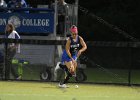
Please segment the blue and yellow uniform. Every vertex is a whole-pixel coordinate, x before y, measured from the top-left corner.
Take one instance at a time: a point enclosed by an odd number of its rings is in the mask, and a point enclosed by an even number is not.
[[[70,45],[70,52],[72,56],[73,59],[75,60],[77,57],[77,53],[80,47],[80,39],[78,35],[77,34],[76,41],[73,41],[73,40],[72,36],[69,37],[71,42]],[[62,56],[62,62],[63,64],[66,60],[66,62],[72,61],[72,60],[68,55],[66,51],[67,50],[64,50]]]

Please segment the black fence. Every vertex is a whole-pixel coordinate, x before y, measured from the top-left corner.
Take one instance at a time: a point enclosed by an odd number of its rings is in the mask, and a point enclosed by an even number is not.
[[[140,59],[139,55],[140,53],[140,49],[139,42],[113,42],[93,41],[87,41],[88,48],[86,52],[81,55],[78,61],[77,78],[73,78],[69,81],[73,82],[94,83],[120,84],[129,84],[127,85],[135,84],[139,85],[140,83]],[[0,44],[1,56],[2,54],[4,59],[0,60],[1,61],[0,68],[0,79],[3,80],[26,80],[47,81],[58,81],[64,78],[64,73],[61,69],[55,70],[57,63],[61,61],[61,56],[60,50],[63,49],[64,43],[65,45],[65,40],[60,40],[50,39],[46,40],[38,39],[33,39],[13,40],[9,40],[1,39]],[[6,67],[9,66],[8,60],[7,58],[8,50],[4,44],[7,43],[12,43],[10,42],[20,43],[20,53],[16,53],[12,59],[11,60],[12,66],[10,67]],[[7,73],[6,68],[10,68],[10,69],[9,73],[7,77]],[[15,73],[16,74],[22,77],[19,78],[14,76]],[[15,72],[13,75],[13,69]]]

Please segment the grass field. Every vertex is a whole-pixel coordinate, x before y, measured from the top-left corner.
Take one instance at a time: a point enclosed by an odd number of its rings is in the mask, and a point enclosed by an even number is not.
[[[129,71],[128,69],[111,69],[103,68],[105,69],[95,68],[88,68],[84,69],[84,71],[85,75],[86,73],[87,79],[85,82],[90,82],[105,83],[128,83]],[[23,69],[23,75],[22,79],[25,80],[40,80],[40,73],[42,70],[42,66],[41,68],[38,64],[38,66],[28,65],[29,66],[24,66]],[[140,70],[132,70],[131,73],[131,84],[140,84]],[[72,77],[72,80],[69,81],[75,82],[75,79],[74,81]],[[52,76],[53,72],[51,75],[52,77],[52,81],[53,79],[53,74]],[[13,79],[13,77],[10,78]],[[14,66],[16,67],[18,66]],[[16,69],[18,68],[14,68]]]
[[[79,88],[75,88],[76,83],[69,83],[70,88],[59,88],[57,87],[58,83],[48,82],[35,82],[17,81],[0,81],[0,100],[140,100],[140,87],[130,86],[112,85],[106,85],[88,84],[80,84],[78,83],[76,84],[80,87]]]

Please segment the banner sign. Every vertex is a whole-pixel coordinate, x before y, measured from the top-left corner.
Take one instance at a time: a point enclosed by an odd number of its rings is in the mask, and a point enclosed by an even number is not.
[[[9,23],[13,23],[15,27],[17,32],[20,33],[29,33],[27,34],[34,33],[53,33],[54,29],[54,14],[53,12],[49,12],[47,13],[0,13],[0,33],[4,33],[6,24]]]

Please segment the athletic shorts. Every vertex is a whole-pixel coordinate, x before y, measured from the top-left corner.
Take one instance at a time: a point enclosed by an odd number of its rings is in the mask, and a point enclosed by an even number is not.
[[[72,61],[72,60],[68,55],[66,51],[67,50],[64,50],[62,55],[62,59],[61,60],[63,64],[66,60],[66,62]],[[72,57],[74,60],[78,57],[76,55],[78,54],[73,54]]]

